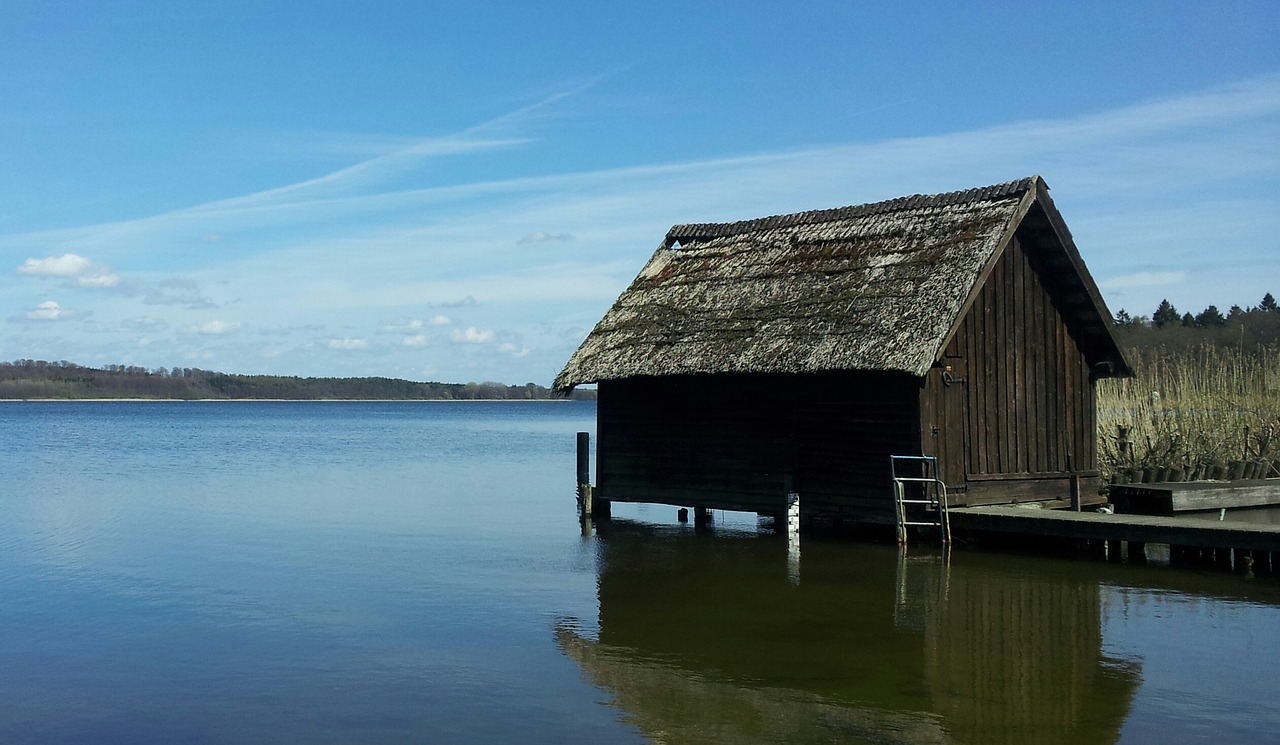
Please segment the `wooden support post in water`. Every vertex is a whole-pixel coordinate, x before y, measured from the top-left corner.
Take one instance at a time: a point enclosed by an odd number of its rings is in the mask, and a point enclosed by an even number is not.
[[[590,432],[577,432],[576,453],[577,459],[576,476],[577,496],[579,515],[584,521],[590,518],[593,512],[592,499],[592,490],[590,482]]]
[[[1246,579],[1254,579],[1256,575],[1254,571],[1255,560],[1250,550],[1238,549],[1233,549],[1233,568],[1236,573],[1243,574]]]
[[[585,484],[590,484],[590,432],[577,432],[577,479],[576,484],[580,487]]]
[[[590,432],[577,432],[576,465],[576,476],[578,504],[580,517],[585,520],[592,518],[603,519],[608,519],[611,513],[609,500],[596,497],[590,481]]]
[[[711,525],[712,521],[711,509],[699,506],[694,508],[694,519],[695,529],[702,530],[708,529]]]
[[[579,518],[581,530],[581,534],[585,537],[589,537],[592,532],[593,523],[592,514],[593,510],[592,505],[592,488],[590,484],[581,484],[579,487],[578,500]]]
[[[1115,562],[1120,562],[1123,560],[1122,549],[1122,542],[1118,540],[1106,541],[1106,551],[1108,561]]]
[[[1070,505],[1072,510],[1077,512],[1081,511],[1081,495],[1080,478],[1078,474],[1071,474],[1069,481],[1070,487]]]
[[[1145,542],[1128,541],[1128,562],[1134,564],[1145,564],[1147,559],[1145,552]]]
[[[786,474],[784,478],[784,484],[786,504],[786,526],[788,545],[788,576],[791,582],[798,584],[800,577],[800,525],[801,519],[800,496],[795,487],[794,479],[791,474]]]

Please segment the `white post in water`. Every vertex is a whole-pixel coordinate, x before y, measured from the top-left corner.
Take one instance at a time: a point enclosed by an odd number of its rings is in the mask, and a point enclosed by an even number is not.
[[[787,498],[787,514],[788,564],[788,574],[790,581],[794,584],[798,584],[800,576],[800,495],[796,491],[788,489]]]

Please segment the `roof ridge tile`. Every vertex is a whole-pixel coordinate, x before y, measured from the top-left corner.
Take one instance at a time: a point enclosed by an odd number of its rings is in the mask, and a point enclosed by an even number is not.
[[[717,223],[678,224],[672,227],[667,234],[668,243],[683,239],[722,237],[757,231],[799,226],[859,217],[866,217],[906,210],[949,206],[1001,199],[1033,190],[1041,180],[1039,176],[1030,176],[994,185],[934,194],[915,194],[872,203],[770,216],[746,220]]]

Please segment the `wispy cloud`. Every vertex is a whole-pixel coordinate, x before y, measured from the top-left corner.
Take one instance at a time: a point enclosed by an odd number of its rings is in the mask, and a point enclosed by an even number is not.
[[[156,281],[145,281],[133,278],[126,278],[117,288],[120,293],[127,296],[140,298],[142,302],[149,305],[170,306],[179,306],[194,310],[216,308],[217,304],[203,294],[197,281],[189,278],[177,277],[170,277]]]
[[[481,344],[489,342],[493,340],[495,336],[493,330],[482,330],[472,326],[464,330],[455,330],[451,335],[451,340],[458,343]]]
[[[424,321],[417,319],[402,319],[402,320],[382,326],[382,331],[389,333],[408,333],[420,330],[424,325]]]
[[[204,335],[224,335],[238,330],[242,325],[238,322],[230,322],[219,320],[213,320],[191,327],[193,333]]]
[[[368,344],[367,340],[360,338],[342,338],[338,339],[332,339],[327,342],[327,348],[335,350],[362,350],[367,348]]]
[[[72,279],[80,286],[89,287],[114,287],[120,283],[120,277],[107,265],[96,263],[85,257],[70,252],[60,256],[41,259],[29,258],[16,269],[19,274],[38,277]]]
[[[538,231],[524,236],[517,241],[517,245],[525,245],[538,243],[559,242],[565,242],[572,241],[574,236],[568,233],[554,234]]]
[[[37,307],[26,314],[26,318],[31,320],[44,321],[66,320],[74,315],[72,311],[62,306],[57,301],[45,301],[40,303]]]

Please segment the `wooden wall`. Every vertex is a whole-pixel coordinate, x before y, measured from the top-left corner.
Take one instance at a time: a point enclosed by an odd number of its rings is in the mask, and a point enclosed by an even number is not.
[[[784,509],[787,480],[800,492],[804,510],[836,513],[867,510],[891,517],[889,454],[915,451],[918,446],[918,381],[904,374],[858,373],[791,376],[741,375],[691,376],[604,381],[599,384],[597,469],[598,490],[601,498],[772,513]]]
[[[1019,232],[994,268],[937,367],[927,377],[922,394],[922,449],[939,457],[944,478],[959,503],[971,504],[1068,497],[1071,473],[1085,478],[1085,490],[1097,491],[1095,387],[1078,341],[1080,332],[1065,320],[1060,308],[1066,290],[1055,285],[1037,246],[1042,239]],[[945,385],[943,373],[945,366],[965,382]]]
[[[815,384],[802,386],[803,394],[797,408],[797,439],[799,450],[799,482],[802,509],[866,520],[892,521],[892,489],[889,455],[920,453],[919,380],[906,374],[861,372],[854,374],[815,376]],[[824,378],[832,380],[830,384],[820,383]]]
[[[785,503],[785,475],[794,472],[795,454],[791,416],[793,397],[789,388],[770,391],[756,381],[740,376],[676,376],[601,382],[598,387],[597,479],[599,496],[610,500],[659,503],[751,511],[776,511]]]

